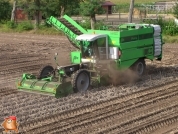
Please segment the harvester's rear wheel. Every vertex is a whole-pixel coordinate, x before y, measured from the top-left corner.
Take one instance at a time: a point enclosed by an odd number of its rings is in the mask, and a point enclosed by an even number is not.
[[[78,92],[85,92],[88,88],[90,85],[90,76],[88,71],[84,69],[81,69],[79,70],[75,73],[72,75],[72,86],[75,93]]]
[[[41,67],[40,71],[39,72],[38,78],[40,79],[48,77],[53,73],[54,73],[54,68],[52,66],[48,65],[46,66]]]
[[[144,59],[140,59],[134,64],[133,69],[138,76],[142,76],[144,74],[146,67],[145,60]]]

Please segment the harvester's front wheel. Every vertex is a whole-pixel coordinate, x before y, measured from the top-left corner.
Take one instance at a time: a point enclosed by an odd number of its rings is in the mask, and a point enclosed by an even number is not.
[[[78,92],[85,92],[88,88],[90,84],[90,76],[88,71],[84,69],[81,69],[79,70],[75,73],[72,75],[72,84],[73,90],[75,93]]]
[[[140,59],[134,64],[133,69],[138,76],[142,76],[145,72],[146,67],[145,60],[144,59]]]
[[[40,71],[39,72],[38,79],[40,79],[48,77],[54,72],[54,68],[52,66],[49,65],[41,67]]]

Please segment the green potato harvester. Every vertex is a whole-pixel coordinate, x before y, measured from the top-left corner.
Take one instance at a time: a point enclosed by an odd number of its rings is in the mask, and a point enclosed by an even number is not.
[[[68,16],[64,15],[63,17],[58,19],[52,16],[47,19],[47,23],[53,26],[58,30],[62,31],[66,36],[74,47],[78,48],[76,51],[70,52],[70,65],[60,66],[60,62],[58,65],[58,55],[56,52],[54,58],[56,62],[56,66],[47,65],[40,69],[40,72],[38,76],[32,74],[24,73],[20,81],[19,79],[16,84],[19,91],[22,91],[40,93],[54,96],[58,98],[62,97],[74,92],[84,92],[92,85],[99,85],[105,73],[109,73],[109,68],[120,70],[131,69],[139,76],[143,75],[146,69],[145,59],[162,61],[162,49],[163,45],[161,29],[160,25],[148,24],[143,24],[127,23],[120,25],[118,25],[117,29],[113,30],[106,26],[105,29],[95,30],[82,28],[78,23]],[[112,75],[108,76],[112,78]]]

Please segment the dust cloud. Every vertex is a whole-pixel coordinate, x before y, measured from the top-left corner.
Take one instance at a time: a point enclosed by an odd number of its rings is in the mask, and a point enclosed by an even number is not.
[[[102,84],[106,85],[107,84],[113,85],[115,86],[125,84],[132,84],[138,81],[140,77],[132,70],[131,69],[119,70],[114,67],[108,67],[106,72],[105,70],[103,74],[102,72]]]

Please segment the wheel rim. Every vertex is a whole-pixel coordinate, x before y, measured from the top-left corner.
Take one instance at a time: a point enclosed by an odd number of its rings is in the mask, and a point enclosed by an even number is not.
[[[138,75],[142,75],[144,70],[144,66],[140,61],[137,65],[136,72],[137,70]]]
[[[77,89],[80,91],[86,91],[89,85],[89,78],[88,74],[83,72],[83,73],[80,74],[77,79]]]

